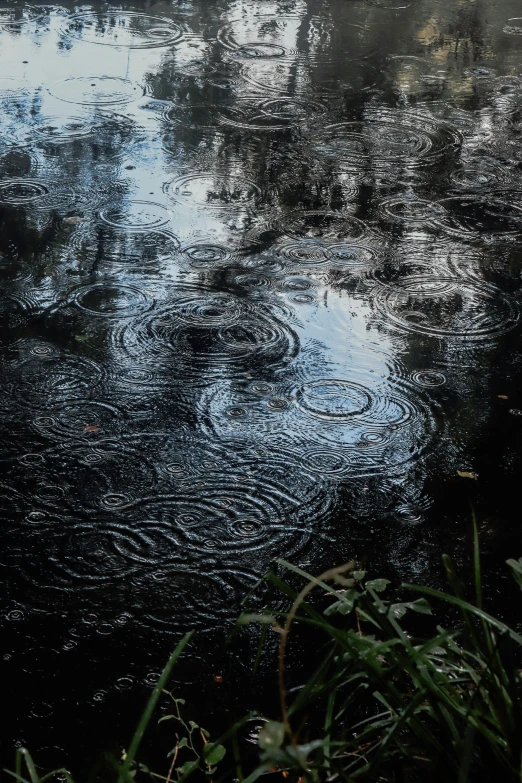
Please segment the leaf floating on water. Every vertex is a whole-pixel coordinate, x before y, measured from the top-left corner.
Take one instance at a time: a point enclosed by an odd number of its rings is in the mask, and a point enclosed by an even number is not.
[[[466,471],[462,471],[458,470],[457,473],[460,477],[477,480],[478,479],[478,475],[472,472]]]
[[[101,428],[97,425],[86,425],[84,429],[85,432],[98,432],[100,429]]]

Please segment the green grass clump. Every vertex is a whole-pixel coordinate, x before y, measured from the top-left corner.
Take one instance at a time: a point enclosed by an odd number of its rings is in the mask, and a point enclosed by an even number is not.
[[[466,601],[450,557],[442,558],[453,592],[449,594],[411,584],[401,587],[412,599],[399,601],[385,596],[389,591],[387,579],[369,580],[351,564],[329,571],[316,578],[281,560],[279,564],[308,581],[298,595],[274,572],[266,578],[293,602],[288,614],[243,615],[241,622],[259,622],[280,632],[279,671],[280,720],[268,722],[259,735],[260,765],[246,778],[249,783],[274,769],[283,770],[288,781],[410,781],[457,783],[500,780],[504,783],[522,781],[522,636],[483,610],[477,535],[475,531],[474,600]],[[284,669],[295,624],[312,626],[323,649],[322,660],[302,687],[287,694]],[[446,630],[437,625],[426,597],[459,608],[462,630]],[[433,634],[418,639],[406,631],[411,613],[431,615]],[[327,594],[331,602],[322,611],[305,599],[315,587]],[[507,561],[518,583],[522,588],[522,561]]]
[[[400,599],[392,595],[386,579],[370,579],[352,563],[314,577],[281,559],[278,564],[292,576],[288,581],[273,571],[264,578],[285,600],[288,610],[242,614],[238,625],[261,623],[260,658],[270,628],[279,635],[278,674],[280,712],[260,730],[256,756],[243,751],[235,733],[238,725],[230,727],[220,742],[212,742],[204,729],[183,717],[184,702],[171,694],[173,711],[160,720],[173,720],[175,744],[168,760],[159,760],[168,771],[158,775],[136,759],[140,743],[173,667],[192,634],[187,634],[173,653],[149,701],[127,752],[119,759],[109,758],[113,783],[131,783],[143,780],[182,783],[191,776],[210,781],[230,780],[252,783],[262,776],[280,783],[320,783],[330,781],[386,783],[475,783],[479,781],[522,782],[522,635],[483,610],[478,535],[475,527],[474,556],[474,598],[467,601],[450,557],[442,558],[452,590],[451,594],[415,585],[401,585]],[[300,688],[287,687],[289,650],[298,655],[293,640],[306,625],[314,640],[319,661]],[[40,777],[28,751],[18,750],[15,770],[8,774],[20,783],[44,783],[52,778],[74,783],[64,768]],[[445,605],[461,612],[457,630],[445,630],[435,620]],[[518,585],[522,589],[522,559],[507,561]],[[297,574],[306,584],[298,593],[290,584]],[[321,590],[321,601],[309,601],[309,594]],[[412,629],[427,628],[419,638]]]

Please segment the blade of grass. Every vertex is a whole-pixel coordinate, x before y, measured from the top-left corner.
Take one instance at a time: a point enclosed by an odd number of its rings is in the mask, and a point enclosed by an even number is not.
[[[31,781],[31,783],[40,783],[40,779],[38,774],[33,760],[30,754],[27,749],[23,748],[20,751],[23,756]]]
[[[125,759],[120,771],[118,778],[118,783],[123,783],[123,781],[128,779],[128,774],[135,757],[143,736],[152,716],[158,700],[170,676],[172,670],[179,658],[183,650],[193,635],[193,631],[187,633],[179,643],[171,655],[160,677],[157,682],[145,708],[132,739]]]
[[[4,772],[15,779],[19,781],[19,783],[30,783],[32,782],[25,778],[20,774],[16,773],[7,769],[3,769]]]
[[[475,515],[473,511],[473,561],[475,585],[475,597],[477,608],[483,610],[482,582],[480,557],[479,534]]]
[[[455,596],[430,588],[418,585],[414,585],[407,583],[403,583],[401,587],[421,593],[455,605],[465,611],[471,613],[484,620],[492,626],[506,633],[518,644],[522,646],[522,636],[517,633],[511,628],[482,610],[463,600]]]

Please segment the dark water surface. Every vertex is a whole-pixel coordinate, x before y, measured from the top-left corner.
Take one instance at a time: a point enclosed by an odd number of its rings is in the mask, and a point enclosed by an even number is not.
[[[249,649],[218,663],[219,633],[238,615],[240,600],[277,556],[316,570],[355,556],[366,559],[374,574],[437,584],[443,550],[464,559],[469,537],[469,499],[475,503],[493,576],[486,585],[500,605],[503,558],[520,555],[519,512],[522,419],[520,318],[522,250],[522,10],[519,0],[272,0],[151,2],[129,5],[0,3],[0,354],[2,633],[7,748],[26,743],[44,764],[70,763],[120,739],[137,713],[176,639],[190,627],[198,630],[182,679],[203,689],[209,716],[221,700],[234,700],[250,661]]]

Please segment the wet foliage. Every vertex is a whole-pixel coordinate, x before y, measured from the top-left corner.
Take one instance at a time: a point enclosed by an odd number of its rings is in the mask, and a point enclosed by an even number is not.
[[[522,635],[484,611],[477,536],[475,555],[475,596],[471,602],[466,600],[451,557],[443,558],[453,593],[404,584],[401,596],[390,594],[387,579],[370,579],[352,563],[314,577],[283,561],[282,565],[309,581],[297,595],[290,585],[275,572],[267,577],[285,596],[295,596],[289,613],[246,615],[241,621],[267,624],[280,634],[279,659],[279,681],[282,722],[268,721],[259,732],[260,766],[246,778],[249,782],[280,769],[289,780],[404,781],[456,781],[493,780],[498,776],[517,783],[522,779],[522,682],[521,671]],[[293,623],[310,625],[316,632],[316,644],[322,645],[323,659],[304,684],[287,691],[285,670],[287,649],[291,645]],[[444,604],[458,607],[460,616],[451,631],[439,625],[437,615]],[[422,637],[411,631],[419,623],[411,620],[412,613],[432,617],[432,634]],[[323,611],[305,600],[315,587],[329,599]],[[518,583],[522,587],[522,562],[510,560],[509,565]]]
[[[301,783],[339,780],[389,783],[444,780],[459,783],[500,778],[518,783],[522,780],[522,635],[484,610],[478,532],[474,524],[474,599],[467,601],[453,562],[446,554],[443,560],[452,590],[451,594],[416,585],[402,585],[400,592],[390,590],[388,579],[371,579],[353,563],[330,569],[316,578],[283,560],[264,578],[285,603],[285,610],[267,608],[261,613],[240,615],[238,626],[261,625],[258,659],[270,651],[269,631],[279,636],[278,673],[280,720],[269,720],[265,715],[247,715],[225,729],[217,742],[197,723],[185,717],[186,701],[165,689],[174,668],[192,635],[187,633],[172,654],[155,687],[129,746],[119,758],[107,753],[89,775],[89,781],[161,781],[181,783],[190,780],[254,782],[261,778]],[[175,743],[164,764],[151,766],[140,761],[139,748],[163,691],[170,697],[170,709],[158,722],[172,725]],[[288,689],[287,658],[299,625],[309,628],[320,652],[320,663],[299,686]],[[15,771],[5,772],[19,783],[45,783],[46,779],[75,783],[68,769],[60,768],[41,776],[29,751],[20,748]],[[444,630],[437,617],[444,604],[458,608],[460,616],[453,630]],[[422,637],[412,632],[411,614],[429,618],[430,632]],[[522,589],[522,559],[507,561],[518,586]],[[249,742],[256,745],[256,753],[238,742],[247,725],[253,724]],[[294,586],[295,574],[306,583],[298,593]],[[313,591],[322,593],[322,600],[309,600]]]

